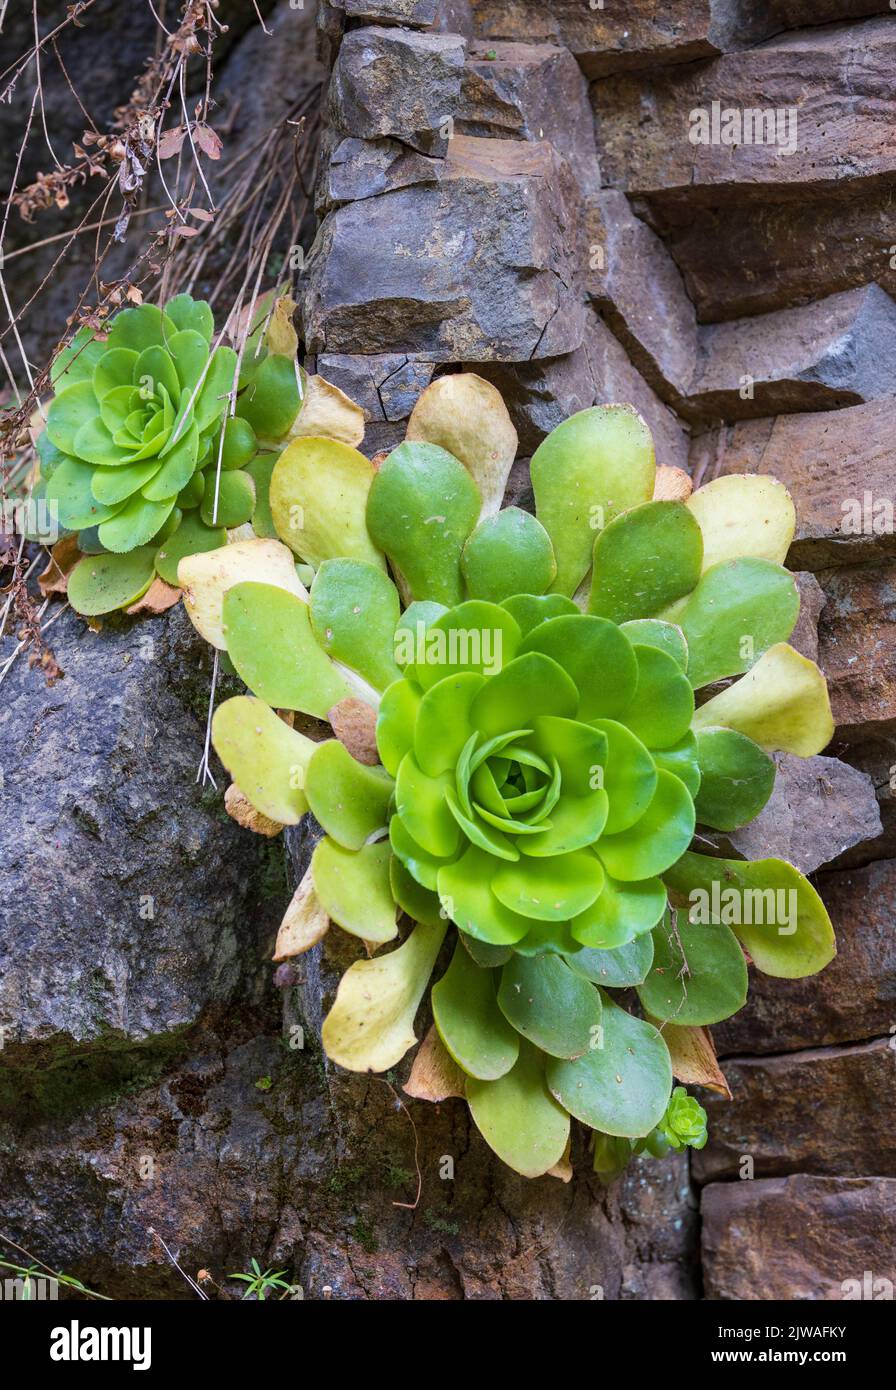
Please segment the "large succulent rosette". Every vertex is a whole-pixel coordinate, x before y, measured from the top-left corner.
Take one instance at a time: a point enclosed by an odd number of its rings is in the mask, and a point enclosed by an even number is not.
[[[299,440],[280,455],[269,493],[277,539],[245,541],[182,563],[188,609],[200,630],[227,655],[252,694],[225,702],[216,712],[213,741],[239,792],[268,831],[312,813],[324,832],[282,928],[278,959],[310,947],[332,921],[367,944],[370,955],[347,969],[322,1030],[329,1058],[353,1071],[389,1070],[415,1042],[414,1020],[438,960],[444,962],[430,995],[434,1023],[408,1087],[433,1099],[462,1094],[483,1137],[508,1164],[528,1177],[548,1172],[564,1160],[573,1117],[594,1131],[594,1168],[609,1178],[633,1151],[656,1154],[706,1140],[704,1111],[673,1079],[694,1080],[667,1040],[728,1017],[746,1001],[748,955],[762,972],[791,978],[819,971],[835,953],[830,921],[816,892],[791,864],[773,859],[750,863],[694,851],[696,826],[728,833],[758,815],[773,789],[776,749],[809,756],[827,745],[833,729],[823,676],[786,643],[799,612],[794,578],[781,566],[795,527],[792,504],[782,485],[760,476],[719,478],[684,500],[654,500],[657,473],[649,430],[628,406],[592,407],[554,429],[530,461],[537,516],[500,504],[517,441],[502,401],[484,381],[468,374],[441,379],[422,395],[403,443],[376,468],[357,451],[325,437]],[[317,743],[289,725],[287,710],[331,721],[340,736]],[[296,559],[314,571],[309,593],[296,573]]]

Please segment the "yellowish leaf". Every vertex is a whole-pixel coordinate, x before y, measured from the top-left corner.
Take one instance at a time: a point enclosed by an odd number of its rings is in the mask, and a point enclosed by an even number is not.
[[[184,592],[184,604],[191,621],[203,637],[220,651],[226,649],[222,609],[224,594],[234,585],[245,582],[255,582],[274,585],[308,602],[308,593],[296,574],[291,550],[277,540],[254,538],[183,558],[178,565],[178,580]]]
[[[309,865],[287,909],[278,932],[273,960],[279,962],[304,953],[322,940],[329,928],[330,922],[317,897],[314,887],[312,873]]]
[[[516,455],[518,437],[503,399],[495,387],[474,373],[464,372],[442,377],[429,385],[421,394],[410,416],[406,436],[409,441],[426,441],[442,447],[464,464],[478,486],[482,499],[481,517],[496,514],[501,508],[510,470]]]

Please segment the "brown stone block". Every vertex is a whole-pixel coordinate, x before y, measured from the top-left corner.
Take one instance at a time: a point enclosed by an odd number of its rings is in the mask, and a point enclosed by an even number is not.
[[[701,1097],[709,1116],[709,1143],[692,1157],[692,1173],[700,1183],[737,1176],[744,1157],[752,1158],[756,1178],[805,1171],[845,1176],[871,1172],[896,1178],[896,1128],[893,1124],[893,1098],[896,1081],[896,1051],[889,1036],[871,1042],[762,1057],[738,1057],[727,1060],[723,1068],[733,1094],[730,1102],[707,1092]]]
[[[871,1297],[886,1295],[886,1283],[874,1287],[875,1279],[889,1281],[890,1297],[896,1278],[896,1180],[879,1177],[844,1179],[799,1175],[781,1179],[713,1184],[704,1190],[701,1201],[703,1268],[706,1298],[717,1300],[842,1300],[847,1296],[859,1298],[866,1283]]]
[[[579,198],[568,166],[547,142],[481,140],[457,135],[451,142],[438,183],[401,188],[336,210],[324,219],[309,260],[303,312],[306,343],[311,352],[366,354],[398,351],[430,361],[519,361],[573,352],[583,341],[584,310],[576,284]]]
[[[836,190],[848,182],[852,192],[863,184],[892,187],[896,179],[896,151],[891,137],[894,112],[892,74],[896,52],[896,27],[884,17],[859,23],[791,32],[747,51],[658,76],[624,75],[595,83],[592,88],[604,182],[629,193],[648,196],[662,215],[751,200],[799,201],[809,195]],[[757,113],[745,122],[744,112]]]
[[[886,735],[896,732],[896,562],[892,562],[820,572],[818,577],[828,599],[819,622],[819,663],[828,680],[833,714],[840,736],[855,742],[872,735]]]
[[[793,568],[816,571],[827,565],[861,563],[896,551],[892,526],[886,526],[896,495],[892,442],[896,418],[896,401],[887,399],[840,410],[745,421],[700,435],[691,448],[691,465],[695,481],[729,473],[757,473],[773,475],[788,487],[796,504],[797,528],[787,561]]]

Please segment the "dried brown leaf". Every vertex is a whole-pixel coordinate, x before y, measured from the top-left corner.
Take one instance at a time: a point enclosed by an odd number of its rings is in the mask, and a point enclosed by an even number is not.
[[[663,500],[686,501],[693,491],[693,484],[691,479],[685,471],[677,467],[666,465],[659,465],[656,470],[653,500]]]
[[[463,1097],[465,1093],[464,1086],[464,1074],[448,1053],[433,1025],[418,1049],[408,1079],[403,1088],[406,1094],[419,1099],[436,1102],[452,1097]]]
[[[222,143],[215,131],[203,123],[199,123],[194,127],[193,134],[194,143],[212,160],[216,161],[220,158],[223,148]]]
[[[60,539],[51,549],[49,563],[38,579],[38,586],[44,598],[53,593],[66,594],[69,575],[82,554],[78,549],[76,535]]]
[[[565,1183],[569,1183],[573,1176],[573,1168],[570,1160],[571,1144],[571,1137],[567,1142],[564,1152],[557,1164],[547,1170],[546,1175],[555,1177]]]
[[[176,605],[182,597],[182,590],[169,584],[158,576],[143,596],[125,611],[130,615],[142,613],[161,614]]]
[[[705,1027],[658,1023],[670,1053],[673,1074],[682,1084],[703,1086],[731,1099],[731,1090],[717,1060],[715,1048],[710,1031]]]
[[[350,697],[339,702],[328,711],[328,719],[336,736],[356,760],[365,765],[374,766],[380,761],[376,743],[376,711],[362,699]]]
[[[273,960],[279,962],[303,953],[318,943],[329,929],[330,921],[315,892],[312,871],[309,866],[287,909],[278,932]]]
[[[273,837],[279,834],[284,828],[282,824],[264,815],[256,809],[241,791],[234,782],[225,791],[225,810],[241,826],[267,837]]]
[[[180,152],[187,134],[186,128],[181,126],[164,131],[158,143],[158,157],[163,160],[175,156]]]

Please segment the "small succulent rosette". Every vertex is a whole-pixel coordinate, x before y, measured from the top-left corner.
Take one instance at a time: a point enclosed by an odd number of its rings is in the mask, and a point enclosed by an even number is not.
[[[789,493],[770,477],[725,476],[693,492],[677,470],[659,470],[659,481],[683,483],[679,500],[654,499],[658,476],[649,429],[630,406],[591,407],[556,427],[530,460],[537,515],[501,506],[517,440],[495,388],[469,373],[440,378],[419,398],[404,442],[376,466],[348,444],[320,436],[295,440],[272,469],[269,507],[277,538],[246,540],[180,563],[192,621],[228,658],[251,693],[222,703],[214,718],[213,743],[235,782],[228,795],[234,814],[267,834],[311,812],[325,832],[280,930],[278,960],[312,947],[333,922],[366,943],[368,955],[347,969],[322,1029],[327,1056],[354,1072],[392,1069],[416,1042],[414,1021],[450,932],[450,950],[429,998],[434,1022],[415,1061],[407,1089],[432,1099],[463,1095],[485,1141],[519,1174],[564,1173],[573,1117],[593,1131],[594,1169],[609,1180],[634,1152],[657,1155],[707,1141],[703,1108],[672,1080],[696,1081],[687,1040],[711,1050],[704,1028],[735,1013],[747,999],[747,954],[759,971],[792,979],[820,971],[835,954],[832,927],[817,893],[790,863],[717,858],[692,849],[697,825],[728,832],[757,816],[773,789],[776,749],[810,757],[827,745],[834,728],[821,672],[786,643],[798,616],[797,585],[783,566],[796,521]],[[289,725],[289,710],[331,721],[337,736],[317,743]]]
[[[68,598],[78,613],[93,617],[135,604],[157,577],[176,587],[179,562],[184,556],[219,549],[233,532],[247,526],[249,535],[274,536],[268,499],[271,472],[288,437],[320,427],[322,386],[300,374],[296,362],[297,339],[291,325],[292,301],[273,290],[254,307],[252,325],[240,357],[230,346],[215,346],[215,325],[210,305],[182,293],[160,307],[148,304],[123,309],[113,317],[104,337],[82,327],[57,358],[51,376],[54,393],[37,446],[41,470],[32,495],[52,507],[63,533],[75,533],[82,556],[68,580]],[[359,443],[361,411],[350,407],[347,437]]]

